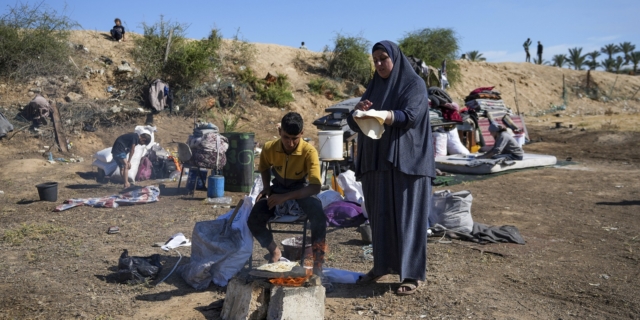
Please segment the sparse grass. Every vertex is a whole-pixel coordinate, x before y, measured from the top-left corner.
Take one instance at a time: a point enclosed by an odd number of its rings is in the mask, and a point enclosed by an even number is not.
[[[613,122],[612,119],[608,119],[601,125],[601,129],[604,130],[616,130],[620,128],[620,126],[616,123]]]
[[[57,233],[64,232],[64,228],[56,226],[52,224],[47,223],[39,224],[28,224],[24,223],[19,228],[5,231],[3,236],[2,241],[11,245],[16,246],[22,244],[25,239],[39,240],[49,235]]]
[[[339,91],[336,85],[328,80],[322,78],[318,78],[310,81],[308,85],[311,92],[320,95],[324,95],[328,99],[333,100],[343,98]]]
[[[608,116],[612,116],[614,113],[613,109],[610,107],[609,106],[607,110],[605,110],[604,115]]]

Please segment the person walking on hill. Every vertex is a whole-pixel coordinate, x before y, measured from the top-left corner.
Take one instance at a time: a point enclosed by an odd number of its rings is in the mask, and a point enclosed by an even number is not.
[[[530,62],[530,55],[529,48],[532,42],[529,37],[524,43],[523,45],[526,55],[526,62]]]
[[[538,64],[542,64],[542,62],[543,46],[540,41],[538,41],[537,52],[538,60]]]

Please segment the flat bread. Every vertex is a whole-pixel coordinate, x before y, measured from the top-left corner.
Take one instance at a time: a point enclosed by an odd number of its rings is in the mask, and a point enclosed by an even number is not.
[[[367,136],[373,139],[380,139],[385,130],[384,126],[384,122],[388,114],[388,111],[380,111],[371,109],[366,111],[356,110],[353,115],[353,118],[360,128],[363,133]],[[367,118],[361,118],[363,117],[369,117]]]
[[[299,265],[299,262],[279,261],[278,262],[265,264],[261,266],[256,268],[258,270],[272,272],[280,272],[282,273],[291,271],[294,267]]]

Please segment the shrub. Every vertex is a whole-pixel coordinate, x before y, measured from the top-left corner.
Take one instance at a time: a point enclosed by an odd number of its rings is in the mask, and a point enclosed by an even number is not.
[[[326,79],[318,78],[319,79],[314,79],[310,81],[308,85],[312,93],[320,95],[324,95],[326,97],[331,100],[343,98],[339,91],[337,87],[332,83]]]
[[[174,88],[191,88],[199,84],[206,75],[217,65],[216,58],[217,51],[221,44],[221,36],[218,30],[212,29],[208,38],[200,40],[187,40],[184,35],[188,25],[177,23],[166,20],[161,16],[160,21],[151,25],[143,24],[144,36],[136,39],[136,45],[132,53],[134,58],[142,70],[142,76],[148,81],[158,78],[162,78]],[[170,34],[172,39],[169,45],[168,55],[166,55]]]
[[[70,29],[79,25],[63,14],[59,14],[54,10],[41,3],[33,6],[26,4],[18,3],[13,7],[9,7],[8,13],[0,17],[0,75],[18,79],[22,79],[37,75],[46,76],[75,75],[77,71],[68,59],[72,51],[67,42]]]
[[[326,54],[328,66],[328,71],[330,76],[345,79],[362,84],[366,86],[371,78],[372,74],[372,66],[369,52],[370,42],[362,37],[351,37],[338,34],[335,39],[334,44],[334,48],[330,54]]]
[[[445,28],[423,29],[407,33],[404,38],[400,39],[398,44],[403,53],[407,56],[414,56],[424,61],[427,65],[438,68],[441,68],[443,60],[447,60],[447,79],[452,86],[460,79],[460,72],[459,67],[456,62],[456,58],[459,48],[458,39],[455,33],[452,29]]]
[[[269,106],[281,108],[288,107],[289,104],[295,100],[291,91],[291,86],[286,75],[282,74],[278,74],[275,77],[275,81],[269,83],[262,79],[258,79],[254,74],[252,68],[246,67],[238,73],[238,77],[241,82],[251,87],[255,91],[257,100]]]
[[[258,100],[263,103],[270,106],[281,108],[288,107],[290,103],[295,100],[292,93],[290,89],[291,86],[286,75],[282,74],[277,74],[275,82],[267,85],[260,89],[256,90]]]

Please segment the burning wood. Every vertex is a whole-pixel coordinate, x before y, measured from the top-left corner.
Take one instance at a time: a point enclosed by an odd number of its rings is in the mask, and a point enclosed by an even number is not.
[[[278,286],[293,287],[299,287],[303,285],[307,280],[310,276],[311,275],[304,277],[297,277],[277,278],[269,279],[268,281],[273,284]]]

